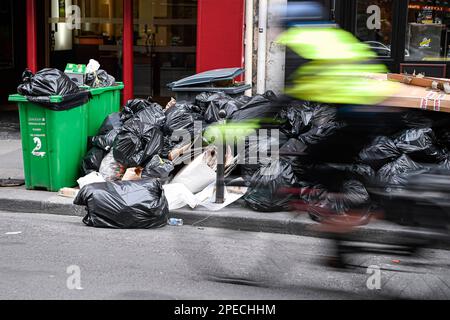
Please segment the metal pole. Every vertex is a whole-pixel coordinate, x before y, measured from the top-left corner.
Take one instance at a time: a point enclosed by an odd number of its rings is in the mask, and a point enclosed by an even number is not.
[[[262,95],[265,91],[266,69],[267,31],[267,11],[268,9],[267,0],[259,0],[259,11],[258,42],[257,65],[257,93]]]
[[[133,94],[134,86],[134,52],[133,45],[134,47],[134,42],[133,5],[133,0],[123,0],[123,58],[123,78],[125,86],[123,94],[123,98],[124,102],[133,99],[134,93]]]
[[[225,110],[219,110],[219,116],[220,120],[219,122],[222,126],[221,125],[222,130],[220,131],[221,137],[218,137],[218,141],[217,146],[218,147],[217,158],[216,195],[216,203],[220,204],[225,202],[225,183],[224,179],[225,169],[226,149],[226,145],[224,127],[226,120],[227,114]]]
[[[27,42],[27,66],[33,73],[37,72],[38,68],[37,61],[37,41],[36,18],[36,4],[35,0],[27,0],[26,5],[26,10]]]
[[[246,0],[246,8],[245,41],[245,80],[246,84],[253,85],[253,36],[254,28],[253,23],[254,9],[253,0]],[[250,89],[244,93],[248,96],[252,96],[252,90]]]

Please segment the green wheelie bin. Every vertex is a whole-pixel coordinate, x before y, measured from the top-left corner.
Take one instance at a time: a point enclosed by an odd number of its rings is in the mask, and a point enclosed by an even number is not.
[[[9,101],[17,102],[19,109],[24,168],[26,189],[39,189],[51,191],[57,191],[64,187],[76,187],[81,162],[87,151],[88,125],[88,103],[65,111],[54,111],[27,100],[25,96],[16,94],[9,96]],[[50,103],[59,103],[63,100],[61,96],[50,96]]]
[[[123,83],[118,83],[114,86],[99,88],[85,88],[91,93],[92,97],[87,103],[69,110],[59,111],[51,110],[32,102],[28,101],[26,97],[18,94],[10,95],[9,101],[18,102],[20,120],[24,167],[25,182],[27,189],[39,189],[51,191],[57,191],[64,187],[72,187],[76,186],[82,159],[87,154],[88,138],[97,134],[105,118],[109,115],[120,110],[121,91],[124,87]],[[62,96],[50,96],[50,103],[59,103],[63,101]]]

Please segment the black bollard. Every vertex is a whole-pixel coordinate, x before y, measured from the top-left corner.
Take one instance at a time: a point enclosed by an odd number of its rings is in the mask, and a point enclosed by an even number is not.
[[[223,131],[221,131],[221,135],[222,135],[219,139],[218,147],[217,160],[217,165],[216,188],[216,203],[220,204],[225,202],[224,194],[225,192],[225,185],[224,176],[225,168],[226,148],[225,135]],[[219,119],[220,117],[219,123],[225,125],[226,121],[227,114],[225,110],[219,110]]]

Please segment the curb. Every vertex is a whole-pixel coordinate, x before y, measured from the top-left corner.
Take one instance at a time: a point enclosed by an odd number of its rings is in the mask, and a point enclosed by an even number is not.
[[[241,206],[233,205],[221,211],[213,212],[202,209],[191,210],[190,207],[171,211],[169,216],[183,219],[184,224],[197,227],[219,228],[242,231],[275,233],[311,237],[330,238],[330,236],[314,229],[319,224],[311,220],[307,214],[282,212],[274,213],[264,213],[256,212],[245,209]],[[72,204],[73,199],[59,197],[53,193],[34,191],[28,191],[18,188],[1,188],[7,191],[0,194],[0,210],[11,212],[31,212],[39,214],[48,214],[83,217],[86,212],[84,207],[78,206]],[[345,240],[350,240],[381,244],[396,244],[400,238],[407,239],[417,239],[418,235],[417,230],[413,232],[401,226],[381,221],[374,221],[367,225],[358,228]],[[449,239],[441,239],[430,246],[437,249],[450,249]],[[430,232],[422,232],[424,236],[434,235]],[[22,194],[21,199],[16,194]]]

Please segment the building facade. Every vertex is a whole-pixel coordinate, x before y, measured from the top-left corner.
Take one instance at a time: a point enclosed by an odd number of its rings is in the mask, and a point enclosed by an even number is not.
[[[91,58],[99,61],[104,69],[118,80],[125,82],[124,100],[134,97],[152,97],[162,103],[170,98],[171,92],[167,89],[166,84],[192,74],[210,69],[243,66],[244,45],[243,41],[245,0],[228,0],[224,1],[210,0],[1,0],[0,5],[1,24],[0,31],[1,43],[6,44],[6,49],[0,53],[0,69],[2,73],[1,104],[5,105],[8,94],[14,92],[23,70],[27,67],[34,71],[47,67],[52,67],[64,70],[66,63],[87,64]]]
[[[378,55],[379,59],[385,63],[392,72],[424,73],[429,76],[442,77],[449,77],[448,64],[450,37],[450,1],[432,0],[411,1],[405,0],[351,0],[349,1],[334,1],[336,21],[344,28],[351,32],[362,41],[367,43]]]
[[[21,74],[26,67],[36,70],[48,67],[63,69],[68,62],[87,64],[90,58],[98,60],[106,71],[125,83],[124,99],[151,96],[162,103],[168,100],[171,94],[165,84],[195,73],[215,68],[242,67],[247,68],[245,81],[254,85],[254,91],[272,90],[282,92],[285,77],[291,72],[284,48],[276,43],[276,39],[280,31],[276,26],[273,6],[285,4],[291,0],[1,0],[0,5],[0,41],[3,45],[0,55],[0,105],[7,105],[7,95],[15,91]],[[370,46],[392,72],[424,73],[429,76],[450,77],[448,65],[450,35],[450,1],[434,0],[409,1],[405,0],[320,0],[330,14],[329,18]]]

